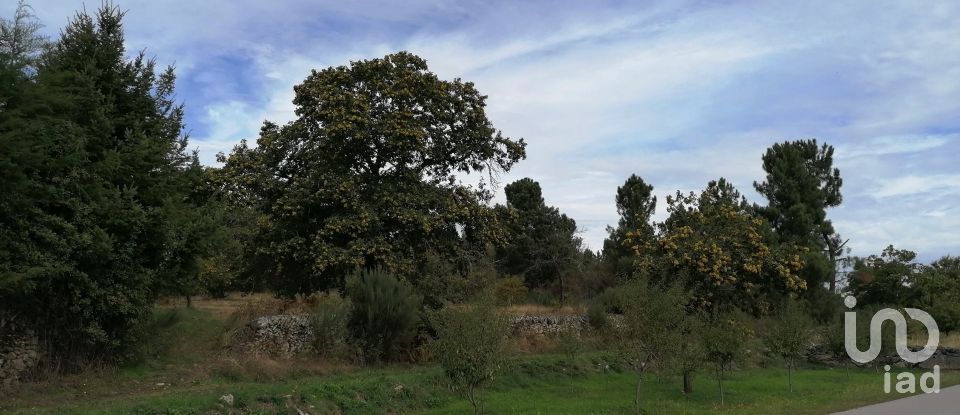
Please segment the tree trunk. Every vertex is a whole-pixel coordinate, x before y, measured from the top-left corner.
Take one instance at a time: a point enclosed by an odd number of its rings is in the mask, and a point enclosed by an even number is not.
[[[559,282],[560,294],[560,305],[562,306],[565,304],[564,291],[563,276],[559,274],[558,278]]]
[[[467,391],[468,399],[470,403],[474,409],[474,415],[482,415],[482,409],[480,405],[480,402],[476,394],[476,390],[473,386],[469,386]]]
[[[788,363],[788,378],[789,392],[793,394],[792,377],[792,369],[793,365],[792,358]]]
[[[720,393],[721,403],[721,407],[725,404],[723,384],[722,383],[723,374],[723,370],[722,366],[718,368],[717,372],[717,376]]]
[[[692,394],[694,389],[693,382],[693,375],[692,371],[684,371],[683,376],[683,394]]]
[[[821,236],[825,246],[828,259],[831,265],[831,271],[829,277],[829,291],[831,294],[835,293],[837,276],[836,269],[835,250],[833,241],[828,233],[821,229]]]
[[[186,298],[187,307],[190,308],[192,308],[192,299],[190,295],[189,294],[185,296]]]
[[[640,399],[642,378],[642,374],[638,376],[637,384],[635,391],[635,415],[641,415],[641,401]]]

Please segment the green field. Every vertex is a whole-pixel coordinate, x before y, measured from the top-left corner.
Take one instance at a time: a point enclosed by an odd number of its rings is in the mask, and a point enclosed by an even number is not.
[[[42,398],[33,402],[37,409],[15,409],[12,413],[121,414],[170,414],[245,413],[274,414],[297,413],[296,408],[308,413],[376,414],[391,413],[457,414],[472,412],[468,404],[446,388],[438,369],[392,367],[338,375],[302,378],[273,382],[251,382],[216,379],[149,391],[119,391],[112,396],[104,389],[90,391],[101,395],[87,399],[67,399],[60,405],[48,407]],[[719,405],[717,385],[708,376],[699,376],[694,394],[685,397],[679,390],[679,379],[674,377],[651,378],[643,387],[645,408],[650,414],[704,414],[715,413],[738,414],[819,414],[856,407],[898,397],[882,394],[882,376],[872,370],[854,370],[849,377],[840,369],[809,368],[798,373],[795,379],[797,392],[788,394],[785,373],[779,368],[735,371],[725,385],[728,394],[725,407]],[[607,365],[602,355],[577,357],[544,355],[522,359],[485,395],[489,414],[622,414],[631,412],[635,375],[627,371],[597,368]],[[139,378],[128,372],[118,379],[118,389],[124,389]],[[235,406],[228,409],[218,403],[219,396],[230,393],[235,397]],[[945,378],[946,383],[954,384],[960,381],[958,374],[950,373]]]
[[[88,373],[25,385],[8,392],[0,404],[0,413],[93,414],[204,414],[211,413],[296,414],[298,409],[308,414],[374,414],[395,413],[460,414],[472,412],[466,401],[448,388],[439,368],[427,365],[395,365],[377,368],[362,368],[311,361],[276,362],[255,360],[244,362],[219,358],[216,346],[224,328],[221,322],[206,311],[180,309],[158,312],[155,325],[156,337],[142,362],[119,369],[92,370]],[[717,413],[740,414],[821,414],[900,397],[882,393],[883,375],[872,369],[854,369],[849,374],[841,368],[807,367],[795,374],[796,393],[788,394],[786,370],[773,367],[733,370],[725,382],[726,405],[720,407],[718,387],[713,377],[705,373],[697,375],[694,394],[685,395],[680,392],[680,379],[675,376],[650,377],[642,387],[645,411],[657,414],[700,414]],[[527,354],[516,357],[495,384],[484,394],[489,414],[622,414],[631,412],[636,377],[611,353],[591,352],[573,356],[565,354]],[[960,373],[944,373],[944,385],[960,383]],[[234,406],[223,406],[218,399],[225,394],[234,395]]]

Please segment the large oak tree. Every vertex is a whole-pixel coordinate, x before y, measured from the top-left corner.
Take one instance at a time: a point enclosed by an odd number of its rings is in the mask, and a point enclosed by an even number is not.
[[[241,143],[226,161],[226,174],[234,179],[237,196],[263,214],[249,270],[263,278],[265,283],[280,293],[290,295],[343,286],[343,278],[357,268],[381,266],[412,279],[426,251],[452,259],[471,258],[470,252],[482,252],[483,243],[501,237],[498,222],[487,203],[491,197],[490,181],[524,157],[525,143],[505,137],[492,126],[485,113],[485,98],[470,82],[442,80],[429,71],[424,59],[402,52],[379,58],[315,71],[295,89],[296,119],[283,126],[265,122],[255,149]],[[469,186],[460,180],[469,177],[480,181]]]

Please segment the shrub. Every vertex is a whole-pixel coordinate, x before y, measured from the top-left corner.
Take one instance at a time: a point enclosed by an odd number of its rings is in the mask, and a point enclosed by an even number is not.
[[[572,360],[576,358],[584,349],[586,345],[585,345],[580,331],[573,328],[569,328],[560,332],[557,337],[556,342],[556,350],[564,354]]]
[[[603,308],[606,313],[619,314],[624,314],[624,305],[626,301],[623,289],[619,287],[609,288],[605,290],[594,299],[594,302],[599,306]]]
[[[624,291],[625,309],[621,350],[638,374],[635,398],[635,413],[641,414],[641,384],[647,371],[654,369],[666,369],[675,364],[677,344],[681,341],[682,330],[688,318],[685,307],[688,300],[683,291],[677,286],[664,289],[648,285],[647,281],[641,280],[629,284]]]
[[[606,308],[604,305],[596,301],[589,303],[587,310],[587,319],[590,326],[596,330],[604,330],[610,326]]]
[[[764,322],[762,338],[765,345],[769,348],[771,352],[783,358],[787,365],[789,390],[793,393],[792,372],[797,361],[806,355],[812,330],[812,322],[795,301],[789,301],[775,317]]]
[[[830,353],[834,358],[839,360],[845,367],[848,379],[849,379],[849,367],[852,362],[846,350],[845,341],[845,327],[844,320],[841,316],[837,316],[828,324],[821,327],[821,337],[824,349]]]
[[[353,275],[347,283],[347,292],[352,304],[348,325],[352,334],[356,339],[363,350],[364,356],[368,361],[378,361],[394,359],[411,346],[416,337],[421,302],[409,284],[401,281],[391,274],[381,269],[365,270]]]
[[[928,311],[938,324],[939,328],[945,332],[954,331],[960,329],[960,302],[945,296],[942,298],[937,298],[928,305],[924,303],[922,306],[925,311]]]
[[[748,325],[749,318],[744,315],[727,313],[716,316],[704,326],[701,332],[703,344],[703,350],[706,360],[714,365],[715,372],[718,382],[722,406],[725,399],[723,385],[724,373],[731,368],[733,364],[744,359],[745,355],[745,346],[750,339],[753,332]]]
[[[499,304],[504,305],[511,305],[521,303],[525,301],[528,294],[528,290],[520,276],[508,276],[498,280],[494,286],[494,294]]]
[[[465,307],[448,307],[440,311],[433,320],[438,337],[433,344],[436,358],[454,387],[463,392],[467,397],[477,414],[482,413],[482,402],[478,391],[494,378],[502,368],[504,363],[509,325],[507,319],[487,300],[476,305]]]
[[[350,349],[348,324],[351,307],[349,302],[334,292],[315,296],[310,315],[310,324],[314,335],[312,347],[317,356],[328,358],[344,357]]]
[[[549,289],[543,288],[536,288],[529,291],[528,297],[530,302],[534,304],[545,306],[555,307],[560,305],[558,299]]]
[[[235,276],[235,271],[230,268],[230,261],[223,255],[216,255],[211,257],[202,259],[199,264],[198,278],[200,286],[209,297],[221,299],[226,297],[229,290],[233,287]]]
[[[473,299],[476,295],[492,285],[496,277],[496,272],[493,262],[492,253],[484,253],[466,258],[450,259],[432,251],[427,251],[423,255],[414,277],[411,281],[417,293],[423,296],[424,306],[435,310],[448,303],[465,303]]]

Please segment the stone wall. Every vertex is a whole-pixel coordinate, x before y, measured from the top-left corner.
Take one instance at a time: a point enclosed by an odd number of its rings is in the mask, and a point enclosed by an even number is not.
[[[308,315],[274,315],[255,319],[233,334],[231,349],[244,354],[261,355],[287,358],[308,350],[313,340],[313,334]]]
[[[587,317],[578,315],[522,315],[511,318],[511,326],[512,332],[516,335],[527,335],[531,334],[544,335],[560,334],[566,332],[578,332],[587,326]]]
[[[926,370],[930,370],[936,365],[940,366],[941,370],[960,370],[960,349],[945,347],[940,347],[931,358],[917,365],[903,361],[898,354],[886,355],[882,355],[869,365],[889,365],[900,368],[917,366]],[[846,364],[850,361],[844,356],[836,356],[830,353],[819,346],[813,346],[808,351],[808,357],[811,362],[837,366]]]
[[[934,365],[939,365],[942,370],[960,370],[960,349],[956,349],[943,347],[938,349],[936,353],[928,360],[920,363],[920,367],[928,370],[932,369]]]
[[[313,333],[308,315],[275,315],[258,318],[250,322],[233,334],[230,347],[232,351],[245,354],[287,358],[309,350],[313,339]],[[515,335],[554,335],[571,331],[578,332],[588,326],[587,317],[580,315],[522,315],[510,318],[511,332]]]
[[[0,327],[0,387],[8,386],[19,381],[23,375],[36,366],[39,358],[39,343],[37,337],[32,330],[18,328],[10,324]]]

